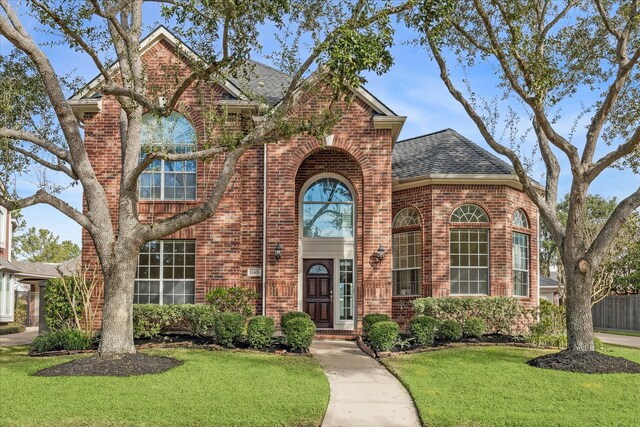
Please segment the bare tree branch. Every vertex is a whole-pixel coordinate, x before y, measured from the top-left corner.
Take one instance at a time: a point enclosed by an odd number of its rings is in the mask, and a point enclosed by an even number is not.
[[[70,153],[51,142],[41,138],[34,134],[26,131],[4,128],[0,128],[0,137],[8,138],[9,139],[25,141],[33,144],[43,149],[62,160],[68,163],[71,163]]]
[[[585,178],[588,182],[592,182],[603,171],[617,161],[630,154],[640,147],[640,127],[638,127],[630,138],[624,143],[618,146],[615,150],[608,153],[593,164],[585,173]]]
[[[77,176],[72,172],[72,170],[61,163],[55,164],[50,162],[35,154],[16,145],[12,145],[10,149],[28,158],[49,169],[55,171],[62,172],[73,180],[77,180]]]
[[[93,224],[90,219],[67,203],[56,197],[48,193],[44,190],[40,189],[33,195],[17,200],[12,200],[0,194],[0,206],[2,206],[9,210],[21,209],[38,204],[46,204],[53,207],[83,227],[89,230],[94,229]]]

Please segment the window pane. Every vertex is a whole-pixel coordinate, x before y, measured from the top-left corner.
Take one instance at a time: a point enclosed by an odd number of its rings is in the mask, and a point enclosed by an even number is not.
[[[484,229],[467,229],[461,230],[457,229],[450,232],[450,294],[457,294],[484,295],[489,293],[488,270],[488,230]]]
[[[189,303],[195,303],[195,241],[169,240],[167,241],[152,241],[144,245],[139,256],[134,296],[134,303],[161,303],[166,304]]]
[[[393,228],[412,226],[420,226],[420,218],[419,214],[415,208],[405,208],[398,212],[395,217],[393,221]]]
[[[353,260],[348,259],[344,259],[340,261],[340,268],[339,275],[340,279],[339,288],[339,308],[338,308],[340,320],[353,320],[354,307],[353,309],[354,300],[353,265]]]
[[[353,204],[336,204],[334,203],[320,204],[315,203],[311,204],[305,203],[303,207],[303,223],[304,221],[303,234],[304,237],[337,237],[348,238],[353,237]]]
[[[353,202],[353,198],[350,191],[345,184],[336,179],[330,178],[323,178],[314,182],[306,191],[303,200],[305,202]]]
[[[512,248],[513,281],[513,294],[516,296],[529,296],[529,236],[522,233],[513,233]]]

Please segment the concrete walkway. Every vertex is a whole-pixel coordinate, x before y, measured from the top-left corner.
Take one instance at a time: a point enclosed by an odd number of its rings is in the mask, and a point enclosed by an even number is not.
[[[20,333],[5,335],[0,335],[0,347],[4,347],[22,345],[29,345],[38,334],[38,327],[27,327],[25,331]]]
[[[344,341],[315,341],[310,349],[312,354],[324,369],[330,384],[330,399],[322,427],[347,426],[421,426],[419,418],[411,397],[401,383],[381,365],[361,351],[354,342]]]
[[[640,337],[636,336],[627,336],[597,332],[593,334],[598,338],[605,343],[624,346],[629,347],[640,348]]]

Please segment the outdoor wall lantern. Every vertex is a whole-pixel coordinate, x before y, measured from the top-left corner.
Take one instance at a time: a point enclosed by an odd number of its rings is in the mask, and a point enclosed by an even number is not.
[[[282,247],[278,242],[275,247],[274,252],[275,258],[279,260],[281,258],[282,252]]]
[[[380,244],[377,250],[377,251],[376,255],[379,261],[382,261],[384,258],[385,253],[385,249],[382,244]]]

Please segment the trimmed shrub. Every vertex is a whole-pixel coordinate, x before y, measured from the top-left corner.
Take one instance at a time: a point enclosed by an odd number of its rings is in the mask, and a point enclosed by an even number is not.
[[[252,289],[235,287],[231,288],[219,287],[208,292],[205,297],[207,302],[213,307],[216,312],[235,312],[241,314],[245,320],[254,314],[255,304],[253,301],[260,296]]]
[[[93,343],[92,338],[85,332],[75,329],[66,329],[42,334],[36,337],[31,345],[31,347],[34,351],[39,352],[65,350],[71,351],[78,350],[85,350],[91,347]]]
[[[392,321],[382,321],[374,324],[370,327],[368,335],[369,340],[372,346],[375,351],[390,351],[394,346],[398,340],[399,328],[397,323]]]
[[[70,287],[69,292],[72,299],[76,302],[75,307],[71,306],[64,290],[65,281],[61,278],[52,278],[47,281],[44,291],[44,304],[45,320],[48,327],[53,331],[71,329],[75,327],[74,316],[74,309],[77,317],[82,317],[83,313],[83,301],[78,281],[72,277],[66,277],[66,284]]]
[[[23,332],[27,329],[26,328],[23,324],[11,323],[6,325],[0,326],[0,335],[5,335],[19,333]]]
[[[291,350],[295,351],[299,350],[303,351],[309,349],[316,331],[315,323],[308,317],[297,316],[286,320],[281,326],[284,337],[284,342]]]
[[[371,313],[364,316],[363,321],[363,331],[365,335],[369,335],[369,331],[374,324],[381,322],[386,322],[390,321],[390,317],[387,314]]]
[[[488,332],[511,334],[519,321],[528,315],[527,309],[519,303],[516,298],[508,297],[443,297],[441,298],[422,298],[414,300],[414,311],[416,315],[423,315],[434,317],[440,321],[453,320],[462,323],[469,317],[478,317],[484,321]]]
[[[179,305],[175,306],[176,314],[177,316],[182,317],[182,321],[189,326],[192,334],[196,336],[201,336],[206,335],[210,328],[214,327],[215,319],[215,311],[212,306],[197,304],[187,304],[183,305]]]
[[[410,324],[410,332],[417,345],[422,346],[429,346],[433,345],[439,321],[433,317],[423,316],[414,316]]]
[[[268,348],[271,344],[271,339],[276,330],[274,318],[264,316],[257,316],[250,319],[248,323],[247,334],[247,339],[251,347],[258,349],[263,349]]]
[[[459,341],[462,337],[462,326],[457,321],[453,320],[444,320],[438,327],[437,334],[439,339],[447,341]]]
[[[311,320],[310,316],[307,313],[298,311],[291,311],[286,313],[281,316],[281,326],[288,322],[288,321],[299,318],[305,318]]]
[[[167,327],[184,319],[179,305],[140,304],[134,304],[133,309],[133,329],[135,338],[152,338],[165,331]]]
[[[563,306],[557,306],[550,302],[544,299],[541,299],[538,309],[538,321],[531,325],[529,329],[532,335],[561,335],[566,334],[566,323],[565,310]]]
[[[479,338],[486,332],[486,324],[484,320],[477,317],[473,316],[464,320],[464,322],[462,325],[462,333],[464,337],[468,337]]]
[[[244,328],[244,318],[240,313],[234,312],[220,312],[215,317],[215,334],[217,343],[225,347],[232,347],[234,341],[238,339],[242,335]]]

